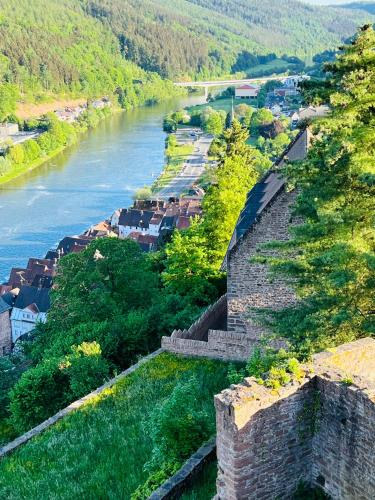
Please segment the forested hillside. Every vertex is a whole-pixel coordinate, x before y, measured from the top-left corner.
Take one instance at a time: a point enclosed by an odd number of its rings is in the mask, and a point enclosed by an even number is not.
[[[328,48],[336,47],[341,40],[355,33],[356,27],[373,16],[363,11],[315,7],[293,0],[207,0],[82,0],[87,12],[111,26],[121,42],[123,52],[131,59],[146,69],[157,71],[165,76],[174,76],[186,73],[190,75],[205,75],[229,73],[236,62],[238,54],[245,50],[256,55],[265,55],[270,53],[294,55],[304,59]]]
[[[174,78],[222,75],[236,69],[244,70],[242,61],[250,61],[253,66],[263,61],[249,56],[265,56],[273,53],[306,58],[322,50],[336,46],[344,38],[354,33],[356,26],[372,16],[362,10],[322,8],[308,6],[293,0],[286,0],[281,3],[276,0],[225,0],[32,0],[0,0],[0,82],[15,84],[26,99],[40,99],[47,94],[63,94],[92,96],[127,88],[127,102],[136,102],[139,82],[151,82],[154,94],[163,93],[158,78],[145,71],[158,73],[160,77]]]
[[[2,95],[2,83],[11,84],[20,91],[21,97],[27,100],[44,99],[50,94],[55,95],[68,94],[72,95],[97,96],[117,91],[121,94],[125,91],[129,95],[123,96],[131,104],[136,104],[138,98],[142,101],[141,91],[136,84],[150,82],[147,98],[152,99],[154,94],[165,92],[159,76],[147,74],[132,62],[125,60],[120,51],[118,40],[109,29],[85,13],[78,0],[18,0],[0,0],[0,95]]]

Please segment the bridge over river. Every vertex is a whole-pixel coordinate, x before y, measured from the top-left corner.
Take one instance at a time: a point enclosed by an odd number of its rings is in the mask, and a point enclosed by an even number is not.
[[[206,99],[208,96],[208,92],[209,88],[214,87],[224,87],[237,86],[245,84],[252,84],[256,83],[258,84],[265,83],[272,80],[282,81],[288,78],[301,78],[302,75],[284,75],[280,76],[275,76],[254,78],[242,79],[219,80],[219,81],[212,80],[208,81],[201,81],[179,82],[174,83],[176,86],[192,88],[197,87],[204,88]]]

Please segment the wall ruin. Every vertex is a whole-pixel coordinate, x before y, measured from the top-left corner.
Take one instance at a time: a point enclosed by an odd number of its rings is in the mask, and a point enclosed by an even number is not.
[[[217,500],[264,500],[290,498],[301,481],[321,488],[335,500],[367,500],[375,498],[375,392],[375,342],[372,338],[359,341],[343,345],[334,352],[323,353],[315,357],[313,367],[306,367],[306,378],[283,387],[277,393],[256,383],[255,379],[245,379],[244,383],[224,391],[215,398],[217,421],[217,447],[218,463]]]

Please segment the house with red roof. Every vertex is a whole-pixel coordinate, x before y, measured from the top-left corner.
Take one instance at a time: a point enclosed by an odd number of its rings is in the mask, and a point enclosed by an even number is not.
[[[259,87],[254,85],[246,84],[235,88],[235,98],[238,99],[253,99],[257,98],[259,91]]]

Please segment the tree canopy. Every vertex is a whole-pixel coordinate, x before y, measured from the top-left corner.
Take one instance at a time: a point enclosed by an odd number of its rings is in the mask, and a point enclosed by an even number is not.
[[[280,245],[285,256],[273,262],[273,271],[289,278],[299,297],[298,303],[281,311],[265,312],[272,315],[270,324],[275,332],[290,339],[295,348],[306,355],[312,352],[375,333],[374,315],[375,305],[374,289],[375,263],[374,257],[375,243],[374,223],[375,149],[375,34],[372,26],[364,26],[350,45],[345,46],[336,60],[328,65],[330,84],[334,90],[330,97],[332,112],[316,126],[314,143],[305,161],[286,167],[286,174],[290,182],[300,190],[295,209],[296,214],[302,217],[304,222],[293,230],[293,240],[286,246]]]

